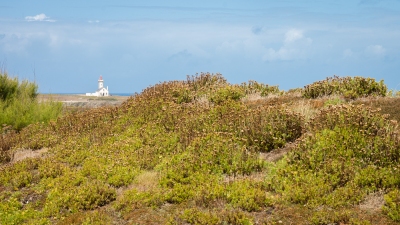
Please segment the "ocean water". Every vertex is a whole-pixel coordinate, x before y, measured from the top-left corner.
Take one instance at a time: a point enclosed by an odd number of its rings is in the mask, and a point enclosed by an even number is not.
[[[110,93],[112,97],[113,95],[116,96],[130,96],[134,94],[132,93]]]

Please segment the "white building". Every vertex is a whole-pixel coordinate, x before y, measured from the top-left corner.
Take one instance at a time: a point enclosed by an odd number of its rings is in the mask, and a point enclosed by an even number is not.
[[[100,97],[105,96],[109,96],[108,85],[106,89],[104,86],[102,77],[101,75],[98,81],[98,88],[96,92],[94,93],[86,93],[86,96],[95,96]]]

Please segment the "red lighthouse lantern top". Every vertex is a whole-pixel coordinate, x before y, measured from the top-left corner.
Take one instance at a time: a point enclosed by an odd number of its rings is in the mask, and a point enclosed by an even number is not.
[[[99,80],[103,80],[101,74]]]

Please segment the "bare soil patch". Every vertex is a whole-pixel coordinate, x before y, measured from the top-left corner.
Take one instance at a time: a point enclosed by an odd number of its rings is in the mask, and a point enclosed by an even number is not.
[[[12,158],[11,163],[15,163],[16,162],[21,161],[27,158],[37,158],[42,156],[42,154],[46,153],[48,150],[48,148],[41,148],[43,149],[32,151],[34,150],[28,149],[20,149],[15,152],[14,153]]]
[[[283,158],[286,153],[289,152],[290,149],[294,147],[295,144],[293,143],[287,143],[283,148],[275,149],[269,152],[265,153],[260,153],[260,158],[266,161],[271,162],[275,162]]]
[[[360,209],[372,212],[380,211],[382,208],[385,202],[384,199],[384,194],[381,192],[376,192],[368,195],[363,202],[360,203],[359,207]]]

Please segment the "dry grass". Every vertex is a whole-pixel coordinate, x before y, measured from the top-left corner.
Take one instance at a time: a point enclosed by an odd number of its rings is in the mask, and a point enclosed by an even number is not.
[[[312,117],[316,114],[317,110],[312,104],[310,100],[308,100],[302,99],[294,104],[290,107],[294,112],[298,113],[304,117],[305,121],[305,122],[309,122]]]
[[[199,105],[199,106],[206,107],[206,108],[210,107],[210,102],[206,96],[202,96],[198,98],[195,101],[195,103]]]
[[[156,188],[157,188],[158,182],[159,184],[160,175],[158,172],[154,171],[145,171],[137,176],[132,187],[138,190],[143,192],[152,190]]]
[[[359,208],[363,210],[370,211],[370,212],[381,211],[382,208],[385,202],[384,199],[384,193],[382,192],[376,192],[368,195],[364,200],[364,201],[359,204]]]
[[[380,113],[389,115],[389,119],[394,120],[396,120],[400,122],[400,98],[396,97],[373,97],[369,98],[360,98],[352,103],[358,105],[362,104],[374,108],[379,108],[381,109]]]
[[[261,93],[257,92],[256,93],[252,93],[247,95],[241,99],[242,101],[246,103],[246,102],[250,102],[266,100],[266,101],[270,99],[275,99],[280,97],[280,95],[276,94],[270,94],[266,96],[261,96]]]
[[[36,158],[41,157],[44,153],[48,152],[48,148],[41,148],[43,149],[33,151],[32,149],[20,149],[15,151],[12,158],[11,162],[13,163],[24,160],[24,159],[31,158]]]

